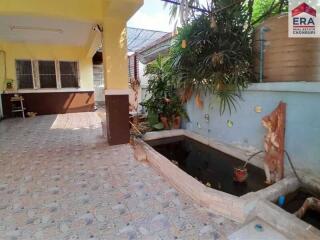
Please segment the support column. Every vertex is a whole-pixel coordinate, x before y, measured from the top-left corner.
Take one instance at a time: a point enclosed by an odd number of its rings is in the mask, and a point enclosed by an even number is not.
[[[103,24],[103,55],[105,90],[106,112],[106,122],[108,141],[110,145],[125,144],[129,142],[129,101],[128,78],[127,48],[126,25],[126,20],[120,19],[114,17],[110,18],[106,17]]]

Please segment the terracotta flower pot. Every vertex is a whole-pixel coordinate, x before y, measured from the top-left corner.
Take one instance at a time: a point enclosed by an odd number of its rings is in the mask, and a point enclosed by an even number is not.
[[[160,116],[161,123],[163,124],[164,128],[165,129],[169,129],[169,127],[168,118],[163,116]]]
[[[179,129],[181,126],[181,117],[179,116],[175,116],[174,118],[173,116],[173,121],[172,128],[175,129]]]
[[[235,167],[234,169],[234,173],[233,178],[235,182],[239,182],[240,183],[245,182],[248,176],[248,173],[246,168],[239,167]]]

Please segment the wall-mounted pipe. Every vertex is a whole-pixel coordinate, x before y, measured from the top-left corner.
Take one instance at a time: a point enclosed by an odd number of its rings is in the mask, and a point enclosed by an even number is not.
[[[7,73],[6,58],[6,52],[4,50],[0,50],[0,53],[3,54],[4,68],[4,80],[3,78],[4,81],[3,83],[4,85],[7,79]]]
[[[260,33],[259,31],[260,39],[260,46],[259,63],[259,82],[263,82],[264,76],[264,60],[265,42],[265,33],[271,30],[268,27],[264,26],[260,28]]]
[[[3,59],[4,63],[4,72],[3,76],[4,74],[3,84],[5,84],[7,77],[6,61],[6,52],[4,50],[0,50],[0,52],[3,56],[4,60]],[[0,93],[0,120],[4,119],[3,118],[3,109],[2,105],[1,92]],[[5,90],[5,87],[4,88]]]

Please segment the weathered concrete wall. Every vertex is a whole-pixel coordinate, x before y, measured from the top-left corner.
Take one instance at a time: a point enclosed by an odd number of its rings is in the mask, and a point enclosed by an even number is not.
[[[205,105],[202,110],[196,107],[194,103],[194,98],[189,101],[186,107],[191,122],[184,123],[185,128],[207,137],[212,138],[227,143],[240,146],[245,148],[263,150],[263,138],[266,131],[261,124],[262,117],[270,113],[277,105],[279,101],[283,101],[287,103],[287,113],[285,146],[297,168],[303,170],[309,170],[317,174],[320,172],[320,83],[302,83],[294,82],[292,83],[263,83],[251,85],[247,90],[242,93],[243,101],[239,101],[237,105],[237,111],[230,114],[226,111],[221,117],[219,111],[219,105],[217,99],[213,99],[209,96],[203,97]],[[256,112],[256,106],[261,107],[262,111],[259,113]],[[205,121],[205,113],[209,113],[209,121]],[[229,120],[233,122],[233,126],[227,124]]]

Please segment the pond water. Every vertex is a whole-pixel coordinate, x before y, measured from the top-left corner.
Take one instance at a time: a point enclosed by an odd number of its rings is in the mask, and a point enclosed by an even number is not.
[[[241,196],[247,193],[260,190],[266,187],[264,171],[261,169],[252,165],[248,164],[247,168],[248,170],[248,178],[246,182],[242,183],[233,182],[233,171],[234,167],[243,166],[244,162],[240,160],[208,146],[188,138],[184,137],[173,137],[171,138],[166,138],[149,141],[147,141],[153,148],[172,162],[177,165],[181,169],[201,182],[209,187],[237,196]]]
[[[290,213],[294,213],[302,206],[304,202],[308,197],[312,197],[314,195],[310,194],[307,190],[301,188],[294,192],[287,195],[286,196],[286,200],[283,209]],[[302,219],[304,221],[310,224],[319,229],[320,229],[320,214],[317,212],[312,210],[308,210]]]

